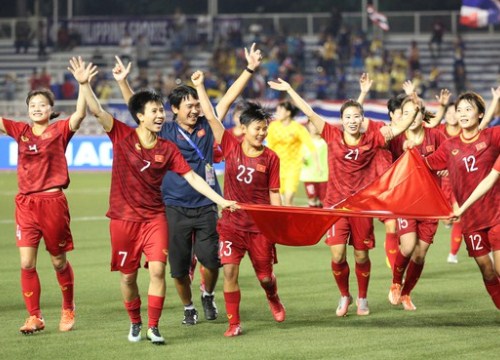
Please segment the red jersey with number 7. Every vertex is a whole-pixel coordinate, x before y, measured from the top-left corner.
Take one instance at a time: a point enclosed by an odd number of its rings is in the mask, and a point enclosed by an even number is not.
[[[500,153],[500,127],[494,127],[483,130],[472,139],[466,139],[462,135],[449,139],[442,144],[434,154],[429,155],[426,159],[428,166],[434,170],[448,169],[452,190],[459,205],[463,204],[480,182],[486,177],[493,167]],[[497,182],[489,192],[470,207],[463,215],[461,221],[464,232],[470,232],[488,228],[500,222],[500,183]]]

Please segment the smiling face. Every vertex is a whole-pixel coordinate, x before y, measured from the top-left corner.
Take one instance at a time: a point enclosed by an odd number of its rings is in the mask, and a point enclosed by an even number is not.
[[[246,125],[242,125],[244,136],[244,140],[251,146],[258,149],[262,147],[264,141],[267,136],[268,132],[268,122],[265,120],[255,120]]]
[[[456,113],[455,117],[456,117],[461,128],[467,130],[472,130],[479,126],[479,120],[485,115],[479,111],[477,106],[474,102],[467,99],[463,99],[458,102],[456,109]]]
[[[52,106],[51,106],[48,98],[43,95],[39,94],[34,96],[29,100],[28,107],[29,116],[30,120],[36,123],[46,122],[50,119],[50,115],[52,112]]]
[[[182,128],[186,129],[193,129],[200,115],[201,111],[200,104],[199,100],[194,98],[194,97],[190,95],[182,99],[178,107],[172,106],[172,110],[176,116],[176,121]]]
[[[402,119],[408,119],[408,117],[413,117],[415,113],[415,105],[413,102],[409,101],[403,105],[402,112]],[[423,119],[421,111],[419,111],[414,120],[411,124],[408,129],[411,130],[417,130],[421,128]]]
[[[458,120],[456,114],[455,107],[453,106],[449,106],[447,109],[445,116],[446,125],[447,124],[451,126],[454,126],[458,124]]]
[[[356,106],[347,106],[343,111],[341,120],[342,120],[343,127],[344,131],[351,135],[357,135],[360,131],[361,125],[363,121],[363,116],[362,112],[360,108]]]
[[[144,109],[144,113],[138,113],[137,116],[140,122],[139,126],[144,128],[152,132],[156,133],[160,131],[163,124],[165,120],[165,111],[162,103],[151,101],[145,104]]]

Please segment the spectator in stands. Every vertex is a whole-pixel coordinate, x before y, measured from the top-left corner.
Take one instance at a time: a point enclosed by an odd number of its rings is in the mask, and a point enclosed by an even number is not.
[[[335,77],[336,73],[336,68],[338,57],[337,48],[337,44],[332,35],[328,35],[325,42],[324,42],[320,51],[321,53],[320,66],[325,70],[326,74],[330,76]]]
[[[38,86],[39,88],[43,88],[50,89],[51,85],[51,77],[49,73],[47,72],[47,68],[43,66],[42,71],[38,78]]]
[[[432,29],[431,38],[429,42],[429,49],[431,53],[432,59],[436,59],[440,56],[441,50],[442,41],[445,29],[444,25],[441,19],[436,19],[433,24]]]
[[[37,55],[39,60],[46,60],[47,58],[46,46],[47,44],[47,29],[44,21],[39,19],[38,24],[37,33],[38,51]]]
[[[410,70],[410,78],[413,78],[415,71],[419,71],[420,69],[420,54],[417,43],[414,39],[411,43],[411,44],[410,48],[408,52],[408,58]]]
[[[120,40],[119,44],[120,48],[120,56],[122,60],[123,61],[127,63],[132,61],[132,55],[134,51],[134,42],[128,30],[126,30],[124,35]]]
[[[340,10],[336,7],[335,6],[331,9],[329,22],[325,30],[325,35],[330,35],[336,38],[342,23],[342,14]]]
[[[136,53],[137,67],[140,69],[148,69],[149,67],[150,49],[150,43],[148,37],[144,34],[140,34],[137,39],[135,49]]]
[[[32,32],[31,28],[27,19],[21,19],[16,22],[15,29],[15,49],[16,53],[20,53],[22,48],[23,53],[27,53],[31,43],[32,37]]]
[[[107,64],[107,62],[101,49],[98,45],[94,50],[92,54],[91,61],[95,66],[100,67],[105,67]]]
[[[61,93],[62,99],[67,100],[71,100],[76,99],[76,87],[74,82],[73,77],[70,73],[66,73],[64,76],[64,80],[62,84],[61,85]]]
[[[30,77],[29,82],[30,86],[30,90],[36,90],[40,88],[39,80],[38,69],[37,68],[33,68],[32,74]]]
[[[15,100],[16,90],[16,74],[14,73],[6,73],[5,76],[3,84],[3,100],[7,101],[11,101]]]
[[[456,94],[460,94],[465,91],[467,87],[466,84],[467,80],[465,64],[462,62],[455,62],[453,68],[453,79],[455,88],[455,92]]]
[[[57,34],[57,49],[60,51],[65,51],[69,49],[70,47],[70,37],[67,25],[66,22],[59,27]]]

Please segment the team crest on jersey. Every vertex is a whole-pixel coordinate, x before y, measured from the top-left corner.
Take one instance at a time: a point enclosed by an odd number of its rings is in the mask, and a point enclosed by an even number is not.
[[[139,151],[141,150],[141,147],[139,143],[135,143],[135,149]]]
[[[256,171],[264,173],[266,170],[266,166],[261,164],[257,164],[256,169]]]
[[[365,151],[370,150],[370,146],[368,145],[363,145],[365,146],[362,146],[358,149]]]
[[[476,149],[479,151],[485,149],[487,146],[485,142],[484,141],[478,144],[476,144]]]
[[[206,135],[206,133],[205,129],[200,129],[197,133],[197,137],[200,138]]]
[[[434,152],[435,150],[435,146],[433,145],[427,145],[426,148],[426,152],[431,153],[429,152]]]
[[[158,163],[164,162],[165,158],[164,155],[158,154],[156,154],[154,158],[155,162],[160,162]]]
[[[63,247],[67,245],[65,244],[68,242],[64,241],[61,241],[63,242],[59,242],[58,245],[59,247]]]
[[[27,137],[23,135],[22,137],[21,135],[21,141],[26,142],[28,142],[30,139]]]
[[[453,156],[457,155],[459,153],[459,149],[453,149],[451,153]]]
[[[50,132],[45,132],[41,135],[41,139],[44,140],[52,137],[52,133]]]

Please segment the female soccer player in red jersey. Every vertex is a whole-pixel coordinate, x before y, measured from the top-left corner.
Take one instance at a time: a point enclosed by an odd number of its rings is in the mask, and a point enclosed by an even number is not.
[[[494,127],[480,130],[480,123],[485,114],[485,103],[481,96],[473,92],[466,92],[459,96],[455,105],[457,116],[462,132],[458,137],[452,138],[442,144],[435,153],[426,157],[426,161],[430,168],[434,170],[448,169],[451,185],[458,205],[462,205],[478,185],[490,172],[500,152],[500,127]],[[500,206],[500,187],[497,182],[482,198],[478,200],[465,211],[461,218],[464,238],[470,258],[474,257],[482,273],[484,284],[496,307],[500,310]],[[494,258],[493,262],[488,255],[493,250]]]
[[[141,340],[142,319],[140,313],[141,302],[137,282],[137,278],[142,252],[146,255],[150,278],[148,293],[148,322],[147,339],[154,344],[166,343],[159,331],[158,326],[163,307],[166,287],[165,280],[165,266],[168,248],[168,229],[160,186],[166,171],[173,171],[179,174],[195,189],[223,208],[234,209],[235,202],[225,200],[212,189],[200,176],[193,172],[178,149],[172,142],[159,138],[157,134],[165,121],[165,114],[162,96],[152,91],[142,90],[133,95],[128,101],[129,111],[139,127],[133,128],[116,119],[102,108],[89,84],[89,71],[82,71],[82,64],[72,59],[70,69],[81,86],[81,90],[91,110],[110,138],[113,144],[113,162],[109,209],[106,215],[111,219],[110,229],[112,252],[111,271],[121,271],[121,291],[131,322],[128,340],[135,343]]]
[[[400,247],[394,263],[392,284],[389,294],[389,300],[394,306],[402,303],[405,310],[417,310],[411,300],[410,293],[415,286],[423,270],[426,253],[433,241],[438,225],[438,220],[405,219],[399,217],[396,224],[400,241]],[[389,145],[389,149],[392,153],[394,158],[400,157],[404,151],[404,145],[410,141],[422,155],[427,155],[435,151],[441,143],[445,141],[445,137],[439,130],[425,127],[423,121],[427,121],[433,115],[426,111],[420,101],[418,106],[408,98],[402,102],[403,117],[414,113],[416,105],[420,108],[418,115],[406,132],[393,139]],[[436,181],[440,180],[438,176],[434,174]],[[405,280],[403,286],[403,277],[406,273]]]
[[[21,285],[23,297],[29,317],[19,331],[25,335],[45,329],[45,323],[40,307],[41,287],[36,267],[38,250],[41,238],[45,240],[45,246],[50,256],[63,295],[62,314],[59,326],[60,331],[69,331],[74,327],[75,319],[73,290],[74,282],[73,271],[65,253],[74,249],[70,226],[70,217],[67,201],[63,189],[67,188],[70,182],[65,154],[66,147],[85,116],[85,104],[81,91],[78,97],[76,110],[69,118],[52,123],[49,122],[60,114],[53,112],[54,94],[48,89],[32,90],[27,97],[28,113],[31,124],[0,118],[0,131],[14,138],[18,144],[18,165],[17,170],[19,191],[15,200],[16,237],[21,259]],[[92,75],[94,70],[89,63],[87,67],[88,74]],[[81,61],[81,66],[85,69],[85,64]]]
[[[278,82],[272,81],[268,82],[269,86],[275,90],[286,91],[301,111],[311,120],[328,144],[329,178],[327,188],[326,207],[333,206],[375,180],[377,176],[377,164],[373,160],[380,147],[385,146],[387,141],[392,137],[401,134],[413,121],[418,112],[418,107],[414,113],[407,112],[400,121],[390,126],[378,127],[370,121],[365,133],[360,131],[364,119],[362,106],[354,100],[348,100],[341,106],[341,116],[343,131],[327,123],[317,114],[313,111],[309,104],[296,93],[287,82],[280,79]],[[341,295],[338,307],[336,312],[337,316],[345,316],[352,301],[349,289],[349,268],[346,258],[346,244],[353,245],[358,285],[357,315],[369,315],[367,296],[367,290],[370,277],[371,265],[368,253],[374,246],[373,222],[371,218],[340,218],[328,232],[326,242],[330,246],[332,257],[331,267]],[[390,137],[384,137],[385,133],[391,133]]]
[[[226,163],[224,179],[224,195],[243,203],[281,205],[279,173],[280,162],[278,156],[272,151],[264,146],[263,142],[266,137],[270,118],[270,114],[258,105],[253,103],[247,103],[240,116],[240,121],[244,136],[241,142],[229,131],[224,129],[222,124],[216,117],[207,95],[203,82],[204,78],[202,71],[196,71],[191,78],[197,91],[203,111],[211,127],[217,142],[221,145]],[[224,335],[228,337],[241,335],[239,307],[241,296],[238,280],[239,274],[239,264],[247,251],[258,279],[266,294],[274,319],[278,322],[284,321],[286,314],[277,292],[277,284],[272,265],[276,262],[276,252],[274,244],[261,234],[254,222],[243,210],[232,213],[226,211],[218,222],[219,242],[219,252],[224,274],[224,295],[229,326]]]

